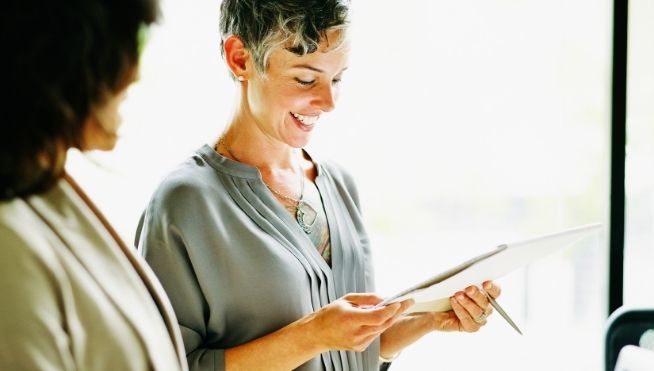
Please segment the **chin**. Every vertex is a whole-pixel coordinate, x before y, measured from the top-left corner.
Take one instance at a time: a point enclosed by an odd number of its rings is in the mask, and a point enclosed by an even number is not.
[[[98,150],[105,151],[109,151],[113,150],[116,146],[118,141],[118,136],[114,136],[110,138],[107,138],[100,143],[97,147],[96,149]]]
[[[297,148],[302,148],[309,144],[310,141],[312,137],[313,132],[303,132],[298,135],[297,134],[289,137],[287,140],[287,144],[292,147]]]
[[[95,150],[104,151],[110,151],[114,149],[116,145],[118,140],[118,135],[112,136],[103,136],[99,137],[87,138],[83,146],[81,146],[80,150],[85,151],[91,151]]]

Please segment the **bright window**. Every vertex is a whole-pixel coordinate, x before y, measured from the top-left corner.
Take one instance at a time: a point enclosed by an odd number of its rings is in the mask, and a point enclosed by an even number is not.
[[[654,306],[654,293],[644,284],[654,281],[654,215],[654,47],[654,26],[651,21],[654,16],[654,2],[643,0],[629,1],[629,29],[627,97],[627,136],[626,159],[626,217],[624,281],[624,304],[630,306]]]

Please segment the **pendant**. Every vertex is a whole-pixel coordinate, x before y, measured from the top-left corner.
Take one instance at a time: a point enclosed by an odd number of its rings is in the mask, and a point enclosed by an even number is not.
[[[311,228],[315,223],[317,219],[317,213],[315,209],[309,204],[303,201],[299,201],[296,207],[296,219],[299,225],[306,234],[311,234]]]

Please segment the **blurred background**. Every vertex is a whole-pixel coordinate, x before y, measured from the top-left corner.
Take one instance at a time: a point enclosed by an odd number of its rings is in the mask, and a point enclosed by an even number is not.
[[[612,2],[607,0],[496,0],[438,1],[406,0],[398,1],[353,1],[352,52],[336,111],[322,117],[309,149],[344,165],[356,178],[374,252],[378,293],[389,295],[495,246],[588,223],[603,222],[604,231],[554,255],[497,280],[505,290],[499,301],[525,333],[521,338],[496,314],[479,334],[432,333],[407,350],[394,362],[393,370],[601,370],[603,363],[603,335],[607,313],[608,218],[609,206],[612,27]],[[71,153],[68,169],[88,191],[125,240],[131,245],[140,213],[162,177],[204,143],[214,144],[232,114],[236,89],[220,57],[217,20],[220,0],[163,0],[161,23],[150,29],[149,40],[142,57],[140,81],[133,85],[121,110],[124,121],[119,144],[113,153]],[[654,292],[643,283],[653,281],[654,237],[654,50],[654,3],[646,0],[631,0],[629,50],[625,303],[654,305]]]

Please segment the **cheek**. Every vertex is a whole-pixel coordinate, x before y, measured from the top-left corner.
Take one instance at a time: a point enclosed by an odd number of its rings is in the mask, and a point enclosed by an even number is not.
[[[101,126],[108,132],[112,133],[116,131],[120,125],[120,116],[118,108],[118,105],[111,104],[111,105],[105,107],[97,112],[97,118]]]
[[[126,97],[126,91],[119,94],[110,98],[104,106],[99,109],[95,113],[100,125],[109,133],[115,133],[118,129],[121,123],[121,119],[120,108],[122,104]]]
[[[279,100],[286,108],[286,110],[294,111],[298,111],[306,109],[310,104],[312,100],[312,94],[307,91],[300,89],[296,87],[291,87],[293,88],[286,89],[283,93],[279,95]]]
[[[285,113],[289,111],[296,111],[305,107],[311,100],[310,95],[298,90],[298,88],[294,86],[282,86],[275,89],[271,89],[267,94],[267,100],[271,108],[275,106],[275,110]]]
[[[284,111],[300,111],[305,109],[308,105],[311,99],[300,96],[290,96],[279,99],[280,105]]]

